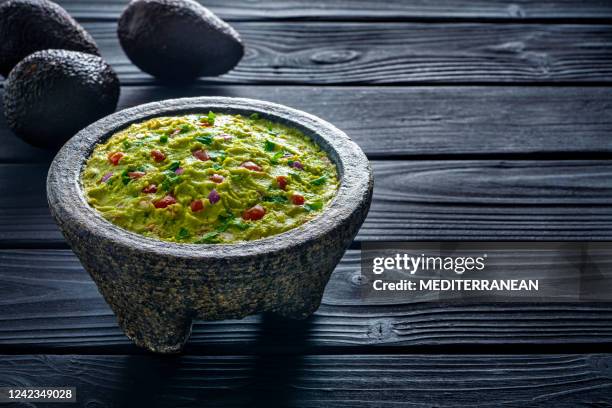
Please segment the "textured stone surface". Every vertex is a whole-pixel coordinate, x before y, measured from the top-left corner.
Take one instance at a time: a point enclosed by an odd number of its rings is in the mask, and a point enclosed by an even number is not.
[[[80,132],[65,145],[52,163],[47,180],[47,195],[52,214],[73,249],[98,286],[102,294],[117,316],[122,329],[135,343],[152,351],[167,353],[180,351],[189,336],[192,318],[211,320],[245,317],[250,314],[266,311],[290,318],[305,318],[316,310],[330,275],[366,217],[371,201],[373,182],[371,170],[366,157],[359,147],[342,132],[328,123],[312,115],[280,105],[248,99],[203,97],[163,101],[131,108],[106,117]],[[124,230],[107,221],[86,203],[80,184],[80,173],[85,160],[95,145],[131,123],[162,115],[209,111],[249,114],[257,112],[263,116],[298,128],[317,142],[337,165],[341,182],[337,195],[320,216],[297,228],[278,235],[255,241],[227,245],[170,243],[147,238]]]

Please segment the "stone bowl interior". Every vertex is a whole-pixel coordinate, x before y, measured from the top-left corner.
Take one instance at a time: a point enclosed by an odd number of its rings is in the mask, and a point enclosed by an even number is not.
[[[324,234],[336,225],[348,219],[352,211],[365,200],[370,200],[373,181],[370,167],[367,158],[360,148],[341,131],[322,119],[301,111],[269,102],[240,98],[216,97],[200,97],[168,100],[151,103],[124,110],[103,118],[81,131],[62,148],[52,163],[48,178],[48,199],[52,211],[63,216],[67,222],[75,222],[92,234],[101,236],[106,240],[139,249],[145,253],[151,251],[161,255],[180,257],[223,258],[235,256],[249,256],[277,251],[291,245],[295,247],[295,242],[312,240]],[[256,113],[263,117],[298,129],[318,144],[328,155],[337,168],[340,184],[336,195],[317,217],[298,227],[282,233],[261,239],[230,244],[193,244],[168,242],[142,236],[112,224],[87,203],[80,180],[81,171],[95,146],[106,141],[109,137],[132,124],[156,117],[209,112],[249,115]]]

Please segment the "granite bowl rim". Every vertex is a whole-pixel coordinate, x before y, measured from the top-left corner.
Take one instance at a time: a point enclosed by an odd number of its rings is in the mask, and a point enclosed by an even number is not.
[[[108,242],[140,251],[175,257],[224,258],[231,256],[249,256],[296,248],[303,244],[320,238],[341,224],[347,222],[364,201],[370,201],[373,182],[371,167],[363,151],[345,133],[328,122],[314,115],[283,105],[261,100],[247,98],[203,96],[199,97],[169,99],[139,105],[118,111],[99,120],[80,131],[59,150],[50,167],[47,180],[47,198],[55,218],[67,222],[75,222],[92,236],[102,238]],[[256,113],[304,130],[311,137],[319,138],[325,142],[322,146],[330,156],[337,155],[333,160],[338,168],[340,185],[336,194],[323,211],[310,221],[282,233],[256,240],[225,244],[204,244],[176,243],[143,236],[118,226],[103,218],[101,214],[87,203],[80,182],[81,171],[94,146],[116,132],[134,123],[158,116],[179,114],[212,110],[220,112],[241,111]],[[64,192],[76,193],[78,200],[70,200]]]

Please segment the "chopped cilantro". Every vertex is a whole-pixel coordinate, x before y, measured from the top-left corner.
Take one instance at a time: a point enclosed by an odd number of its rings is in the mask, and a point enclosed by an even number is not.
[[[123,141],[123,147],[127,149],[131,147],[131,145],[130,141],[126,139],[126,140]]]
[[[247,223],[245,223],[239,219],[234,219],[231,224],[232,226],[237,228],[240,230],[245,230],[251,227],[251,225]]]
[[[203,135],[205,136],[198,136],[194,139],[197,141],[203,144],[208,145],[212,144],[213,140],[212,136],[208,135]]]
[[[166,192],[171,190],[173,183],[171,179],[167,178],[162,182],[162,189]]]
[[[175,174],[173,170],[167,170],[164,172],[166,177],[162,183],[162,189],[165,191],[170,191],[174,185],[178,184],[181,180],[180,176]]]
[[[222,166],[216,163],[214,163],[212,167],[214,168],[212,169],[218,170],[223,168]]]
[[[275,164],[274,165],[278,164],[278,160],[283,157],[284,153],[285,152],[280,151],[278,152],[276,152],[270,159],[271,164]]]
[[[285,203],[288,201],[286,197],[282,195],[277,195],[273,196],[265,196],[261,199],[266,202],[281,203]]]
[[[265,140],[264,145],[264,149],[269,152],[271,152],[275,150],[276,146],[277,145],[273,142],[269,140]]]
[[[195,242],[198,243],[218,243],[219,241],[220,240],[216,237],[220,234],[216,231],[212,231],[203,235],[200,239]]]
[[[180,167],[180,162],[178,161],[174,161],[176,162],[172,162],[168,167],[169,170],[174,171]]]
[[[238,174],[230,174],[230,176],[231,180],[238,182],[242,181],[245,177],[245,174],[240,173]]]
[[[209,111],[207,117],[208,122],[210,125],[214,125],[216,117],[215,113],[214,113],[211,111]]]
[[[223,162],[225,159],[227,155],[225,151],[209,151],[208,154],[211,159],[215,160],[219,159],[219,162]]]
[[[224,232],[230,227],[235,227],[240,230],[244,230],[250,227],[250,225],[246,223],[242,222],[242,220],[237,218],[231,213],[227,212],[227,213],[218,215],[218,219],[222,224],[215,230],[220,233]]]
[[[313,185],[318,186],[323,185],[327,180],[327,176],[324,175],[311,181],[310,183]]]
[[[191,130],[191,126],[190,126],[186,124],[184,124],[180,129],[180,133],[185,133]]]
[[[220,214],[218,216],[218,220],[224,223],[226,223],[231,220],[235,218],[235,217],[232,213],[228,212],[224,212],[226,213]]]
[[[307,203],[304,206],[304,208],[308,211],[314,211],[319,210],[323,207],[323,203],[320,201],[313,201],[315,202]]]
[[[224,213],[226,214],[221,214],[218,216],[218,220],[222,223],[216,230],[218,232],[225,232],[229,227],[231,222],[234,220],[235,216],[231,213]]]
[[[121,179],[124,185],[127,185],[131,180],[128,174],[129,170],[127,169],[125,169],[121,174]]]
[[[168,141],[168,136],[166,135],[161,135],[159,139],[159,142],[162,143],[167,143]]]
[[[186,228],[182,227],[177,234],[176,237],[177,240],[182,240],[186,239],[190,237],[190,233],[189,232]]]
[[[259,119],[260,117],[259,113],[254,113],[250,115],[250,119],[255,120]]]
[[[301,181],[301,176],[298,174],[294,172],[290,172],[289,175],[297,181]]]

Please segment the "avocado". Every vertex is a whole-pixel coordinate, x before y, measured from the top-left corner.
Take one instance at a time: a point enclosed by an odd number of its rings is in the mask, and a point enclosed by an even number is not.
[[[0,60],[0,74],[6,77],[12,68],[25,57],[36,51],[48,49],[64,49],[78,51],[99,55],[98,49],[92,37],[60,6],[47,0],[9,0],[0,3]]]
[[[188,81],[200,76],[213,76],[220,75],[232,69],[244,55],[244,47],[239,35],[234,29],[206,8],[193,0],[135,0],[130,2],[120,17],[118,25],[118,36],[122,47],[132,62],[144,71],[163,80],[178,82]]]
[[[9,127],[19,136],[27,142],[40,147],[51,148],[59,147],[77,132],[94,121],[113,112],[116,107],[120,90],[118,78],[113,70],[104,60],[97,56],[74,51],[62,50],[47,50],[36,52],[28,56],[15,66],[4,83],[4,111]]]

